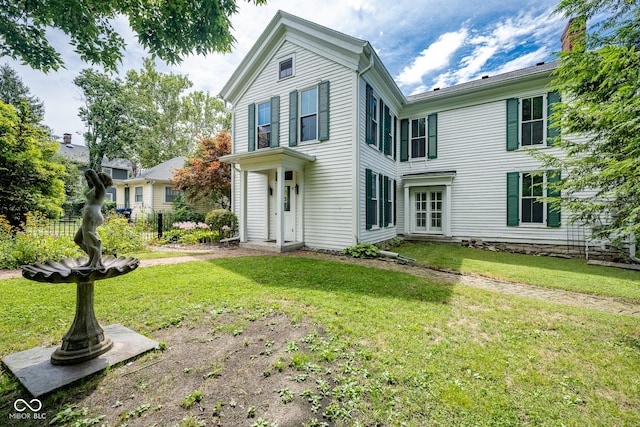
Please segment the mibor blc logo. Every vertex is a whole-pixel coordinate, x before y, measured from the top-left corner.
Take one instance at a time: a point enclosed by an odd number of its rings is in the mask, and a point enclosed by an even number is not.
[[[29,401],[22,399],[17,399],[14,403],[14,409],[16,412],[8,414],[10,419],[22,419],[26,420],[28,419],[41,420],[46,419],[46,413],[41,413],[42,406],[42,402],[38,399],[33,399]]]

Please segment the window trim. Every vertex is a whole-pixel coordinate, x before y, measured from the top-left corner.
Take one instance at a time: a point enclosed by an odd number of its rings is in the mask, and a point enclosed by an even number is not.
[[[527,96],[518,97],[518,134],[519,148],[523,149],[527,149],[546,146],[547,144],[547,127],[548,125],[547,94],[534,94]],[[542,107],[541,105],[542,113],[542,129],[541,136],[542,138],[540,142],[524,145],[523,131],[524,117],[522,109],[524,108],[524,100],[532,100],[536,98],[542,98]],[[540,121],[540,119],[534,120],[533,119],[525,122],[530,123],[536,121]]]
[[[313,86],[298,90],[298,121],[297,140],[301,143],[311,143],[319,140],[319,88],[317,84]],[[313,91],[311,90],[315,90],[315,113],[309,114],[303,116],[302,111],[302,96],[303,92]],[[315,138],[303,140],[302,137],[302,122],[303,118],[309,117],[315,114]]]
[[[519,220],[521,225],[526,226],[546,226],[547,220],[547,202],[539,202],[538,199],[543,198],[546,191],[547,183],[547,173],[544,171],[520,171],[519,187],[519,203],[520,211]],[[541,205],[542,216],[541,221],[524,221],[524,200],[533,200],[532,206],[536,203],[540,203]],[[525,195],[524,180],[527,175],[531,177],[532,183],[532,195]],[[542,180],[539,185],[534,182],[534,177],[542,176]],[[535,195],[534,193],[533,186],[540,188],[540,195]],[[533,206],[531,211],[531,219],[533,219]]]
[[[255,127],[254,131],[256,136],[255,141],[255,149],[259,150],[271,147],[272,129],[271,116],[271,99],[263,102],[258,102],[255,104],[256,112],[255,123]],[[260,144],[260,133],[259,129],[264,126],[269,126],[268,137],[268,145],[261,147]],[[267,105],[269,109],[268,118],[268,123],[260,124],[260,106],[264,106],[262,105]]]
[[[427,117],[419,117],[415,118],[409,119],[409,138],[408,142],[409,146],[409,160],[415,159],[426,160],[428,157],[427,147],[428,126]],[[414,138],[413,131],[413,120],[420,120],[424,121],[424,135],[420,136]],[[413,143],[414,139],[419,139],[422,138],[423,140],[424,155],[420,156],[414,156],[413,149],[414,144]]]
[[[289,79],[295,76],[295,54],[291,54],[285,55],[278,59],[278,64],[277,73],[278,81],[281,81]],[[285,76],[281,76],[282,71],[281,68],[282,64],[290,60],[291,62],[291,73]]]
[[[144,186],[140,185],[142,186],[135,186],[134,189],[134,204],[140,204],[144,203]],[[140,189],[140,201],[138,201],[138,197],[137,190]]]
[[[171,185],[165,185],[163,188],[163,203],[166,204],[172,204],[174,200],[168,201],[167,198],[167,192],[168,190],[173,191],[176,193],[173,195],[174,199],[178,194],[182,194],[182,191],[180,190],[175,189],[175,187]]]

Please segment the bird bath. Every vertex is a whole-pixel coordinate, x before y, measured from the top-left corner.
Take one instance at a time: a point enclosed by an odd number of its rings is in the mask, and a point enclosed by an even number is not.
[[[94,309],[94,281],[118,276],[131,272],[139,266],[139,260],[134,258],[116,257],[111,256],[102,260],[102,267],[90,269],[83,268],[89,262],[87,258],[64,259],[58,262],[50,261],[23,266],[22,273],[25,278],[36,281],[51,283],[76,283],[76,308],[75,317],[69,331],[64,335],[61,346],[56,349],[51,356],[51,363],[58,365],[70,365],[80,363],[94,358],[110,350],[114,346],[111,338],[105,335],[95,316]]]

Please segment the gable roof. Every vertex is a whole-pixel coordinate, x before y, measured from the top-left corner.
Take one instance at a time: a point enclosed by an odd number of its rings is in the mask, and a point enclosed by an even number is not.
[[[85,165],[89,163],[89,149],[84,145],[80,145],[64,143],[60,143],[58,147],[57,153],[75,162],[84,164]],[[129,171],[132,167],[132,162],[126,159],[118,158],[109,159],[104,155],[102,162],[103,167],[109,167],[117,169],[121,169]]]
[[[258,73],[270,59],[274,56],[285,41],[289,41],[321,55],[354,71],[360,71],[368,69],[371,64],[382,75],[388,85],[395,86],[396,95],[402,97],[402,94],[378,57],[369,42],[345,34],[279,10],[270,22],[223,87],[219,95],[224,99],[235,104],[256,77]]]
[[[187,157],[179,156],[181,157],[175,157],[144,171],[138,176],[128,179],[122,182],[147,181],[152,181],[171,182],[173,178],[173,171],[179,168],[183,168]]]

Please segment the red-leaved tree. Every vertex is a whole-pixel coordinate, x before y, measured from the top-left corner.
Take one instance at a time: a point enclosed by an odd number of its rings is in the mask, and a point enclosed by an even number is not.
[[[175,188],[183,191],[187,202],[196,203],[202,201],[212,202],[225,208],[229,207],[231,183],[231,165],[227,163],[221,163],[219,158],[231,153],[231,135],[224,129],[217,134],[215,138],[209,138],[199,137],[198,147],[196,155],[188,160],[184,168],[176,169],[173,174]]]

